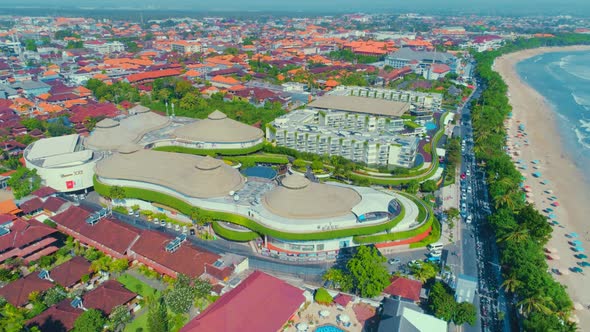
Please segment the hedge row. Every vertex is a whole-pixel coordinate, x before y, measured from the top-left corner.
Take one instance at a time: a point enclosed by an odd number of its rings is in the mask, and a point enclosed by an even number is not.
[[[232,156],[247,155],[258,151],[262,149],[265,143],[260,143],[256,145],[251,147],[238,149],[202,149],[192,148],[180,146],[162,146],[154,148],[153,150],[160,151],[182,153],[187,154],[204,155],[208,155],[212,156],[217,155]]]
[[[222,226],[217,222],[212,222],[212,227],[216,234],[225,239],[237,242],[248,242],[260,237],[260,235],[254,232],[248,231],[239,231],[231,230]]]
[[[349,229],[341,229],[308,233],[295,233],[280,231],[266,227],[247,217],[226,212],[206,210],[197,208],[202,214],[209,217],[213,220],[217,220],[229,222],[245,227],[259,234],[265,234],[277,238],[287,240],[323,240],[355,236],[375,234],[395,227],[403,218],[405,214],[405,210],[403,206],[400,214],[388,222],[377,225],[366,226]],[[159,192],[143,189],[131,187],[124,187],[126,198],[134,198],[157,203],[173,208],[186,215],[190,215],[192,206],[183,200]],[[104,184],[98,181],[96,177],[94,179],[94,187],[97,193],[103,196],[108,196],[110,186]]]
[[[435,220],[432,224],[432,228],[429,235],[425,238],[422,240],[418,242],[412,243],[408,246],[411,248],[417,248],[424,247],[432,243],[434,243],[438,242],[441,236],[441,223]]]
[[[255,155],[243,156],[229,157],[223,158],[235,162],[239,162],[243,164],[261,163],[270,164],[287,164],[289,161],[286,156],[279,155],[257,154],[253,154]]]

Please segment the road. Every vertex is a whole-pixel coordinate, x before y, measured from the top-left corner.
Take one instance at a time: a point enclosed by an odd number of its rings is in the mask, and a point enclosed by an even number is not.
[[[464,326],[464,331],[510,331],[510,325],[509,312],[505,295],[500,286],[503,281],[500,270],[498,249],[495,239],[495,235],[486,220],[490,212],[489,199],[484,170],[477,165],[473,150],[473,136],[471,120],[471,111],[468,106],[462,109],[461,129],[462,149],[461,178],[465,177],[461,182],[461,211],[464,218],[460,224],[462,236],[461,243],[462,268],[464,274],[478,277],[479,287],[475,302],[480,318],[475,326]],[[465,222],[466,216],[471,216],[472,220],[470,224]],[[504,319],[498,319],[500,311],[504,313]],[[472,97],[479,98],[480,92],[476,91]]]

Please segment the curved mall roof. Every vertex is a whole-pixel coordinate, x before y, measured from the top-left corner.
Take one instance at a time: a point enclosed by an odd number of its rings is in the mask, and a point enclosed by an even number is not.
[[[125,146],[125,148],[98,163],[96,167],[96,175],[102,178],[144,182],[161,186],[171,189],[187,196],[198,198],[209,198],[227,196],[230,191],[236,191],[243,187],[245,180],[240,173],[220,160],[207,157],[175,153],[163,152],[141,149],[137,149],[132,146]]]
[[[230,119],[222,112],[215,110],[205,119],[186,125],[175,130],[174,134],[177,138],[192,141],[203,142],[236,143],[253,141],[263,137],[263,131],[258,128]]]
[[[282,180],[282,185],[275,188],[264,195],[262,199],[262,203],[266,209],[275,214],[285,218],[306,219],[313,219],[337,217],[352,213],[352,209],[361,202],[361,196],[353,189],[326,184],[314,183],[300,175],[294,174],[286,177]]]

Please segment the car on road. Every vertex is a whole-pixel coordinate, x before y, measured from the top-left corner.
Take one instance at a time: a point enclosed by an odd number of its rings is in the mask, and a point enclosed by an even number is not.
[[[133,216],[134,214],[134,212],[131,208],[129,211],[128,209],[128,214],[129,216]]]
[[[467,198],[466,194],[464,193],[462,193],[461,198],[462,200],[466,200]]]
[[[160,226],[164,227],[165,225],[166,227],[166,222],[163,220],[160,221]]]
[[[440,257],[442,254],[442,250],[436,250],[438,251],[433,251],[429,253],[430,257]]]
[[[466,179],[466,173],[463,173],[460,175],[461,179]]]
[[[399,264],[402,261],[397,257],[391,259],[387,262],[391,265]]]
[[[472,192],[472,186],[468,186],[467,188],[467,192],[471,194]]]
[[[465,176],[470,176],[471,174],[470,169],[467,169],[465,173],[467,175]]]
[[[428,262],[437,262],[441,260],[440,256],[432,256],[427,258],[423,261]]]
[[[466,223],[470,224],[471,223],[473,218],[471,214],[469,215],[468,215],[466,219]]]

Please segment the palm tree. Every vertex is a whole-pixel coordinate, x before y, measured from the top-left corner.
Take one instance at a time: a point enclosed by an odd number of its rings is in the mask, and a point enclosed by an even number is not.
[[[503,237],[498,240],[498,242],[504,242],[509,241],[522,242],[526,240],[530,237],[529,233],[527,229],[523,227],[519,227],[519,228],[512,232],[510,232]]]
[[[512,274],[506,279],[505,279],[501,286],[503,288],[508,292],[513,293],[522,285],[522,281],[518,280],[514,274]]]
[[[515,195],[517,194],[515,190],[513,189],[508,191],[507,191],[503,194],[498,195],[494,197],[495,204],[496,210],[500,207],[505,206],[511,209],[513,211],[516,206]]]
[[[542,294],[536,294],[536,295],[526,298],[518,303],[524,315],[528,316],[531,312],[536,311],[546,315],[549,315],[553,313],[551,309],[553,303],[550,297],[541,295]]]

